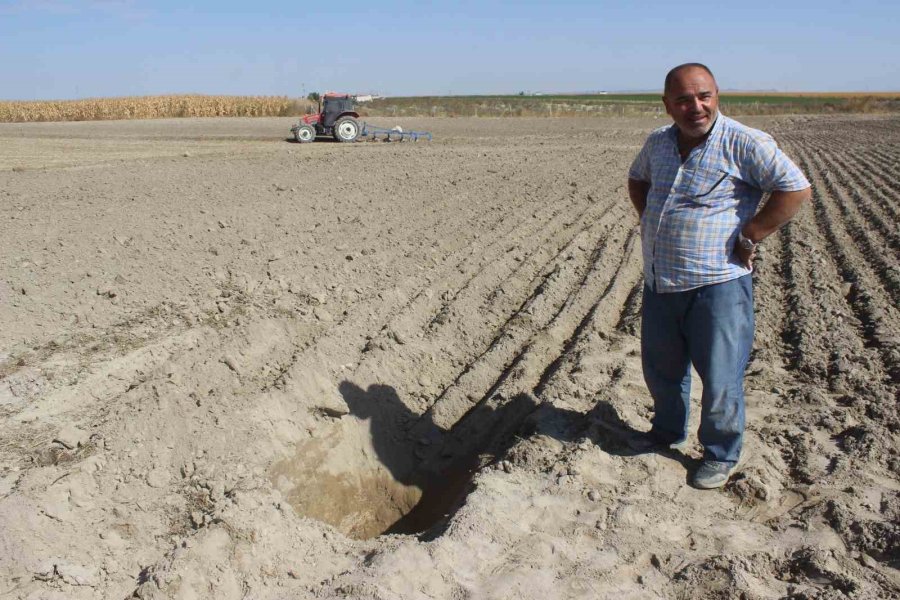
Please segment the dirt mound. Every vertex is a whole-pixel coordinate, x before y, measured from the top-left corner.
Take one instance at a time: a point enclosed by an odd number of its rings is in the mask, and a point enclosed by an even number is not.
[[[492,119],[398,120],[404,128],[435,131],[434,143],[291,144],[288,119],[0,125],[0,342],[0,595],[12,598],[596,598],[886,598],[900,595],[900,422],[896,406],[900,387],[900,189],[896,181],[900,120],[887,117],[785,117],[747,121],[771,131],[810,176],[816,196],[795,222],[764,244],[756,274],[757,342],[748,372],[746,453],[738,473],[724,490],[704,493],[687,484],[701,454],[695,438],[685,452],[634,456],[624,440],[647,427],[652,406],[642,381],[637,330],[642,287],[639,239],[623,183],[627,167],[656,120]]]

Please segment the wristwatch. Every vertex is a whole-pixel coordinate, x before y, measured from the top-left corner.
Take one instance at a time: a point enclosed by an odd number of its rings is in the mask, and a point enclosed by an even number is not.
[[[747,251],[752,252],[758,245],[758,243],[754,243],[751,239],[744,236],[742,232],[739,232],[739,244],[741,248]]]

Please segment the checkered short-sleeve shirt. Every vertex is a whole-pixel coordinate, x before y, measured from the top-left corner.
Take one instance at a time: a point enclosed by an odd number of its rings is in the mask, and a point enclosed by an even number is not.
[[[763,194],[774,191],[799,191],[811,186],[799,169],[779,148],[770,135],[743,125],[720,113],[705,143],[693,149],[683,163],[678,152],[676,125],[664,127],[652,132],[629,170],[629,178],[650,183],[646,207],[641,220],[641,231],[645,280],[655,292],[678,292],[737,278],[750,272],[739,261],[733,251],[740,230],[756,213]]]

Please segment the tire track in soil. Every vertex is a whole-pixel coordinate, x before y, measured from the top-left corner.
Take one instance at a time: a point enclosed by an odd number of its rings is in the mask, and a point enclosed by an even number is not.
[[[482,202],[480,198],[471,198],[467,190],[459,190],[454,184],[446,194],[452,193],[454,202],[459,208],[450,212],[453,222],[450,227],[463,234],[465,225],[475,231],[486,228],[499,228],[501,223],[512,223],[511,227],[515,228],[515,218],[522,213],[521,209],[533,202],[536,196],[543,198],[553,190],[542,192],[541,187],[545,186],[549,188],[550,184],[544,184],[534,191],[527,187],[525,192],[514,196],[514,204],[505,207],[504,211],[498,211],[498,206],[490,202]],[[416,227],[404,227],[397,231],[390,232],[394,242],[391,246],[402,246],[402,234],[411,233],[408,237],[428,239],[428,232],[439,232],[439,225],[448,226],[448,215],[439,211],[421,211],[422,214],[416,214]],[[403,199],[408,193],[402,195],[391,203],[392,212],[399,210],[403,224],[408,225],[410,212],[420,208],[418,204],[407,206],[409,202]],[[475,175],[488,175],[483,178],[488,190],[496,178],[506,180],[517,172],[511,174],[497,167]],[[471,244],[465,244],[449,255],[445,261],[465,254],[471,250]],[[452,171],[436,175],[437,178],[448,178],[455,182],[454,177],[460,177],[459,173]],[[494,192],[498,196],[502,196],[504,189]],[[474,178],[470,171],[466,171],[469,180]],[[420,195],[413,195],[411,200],[417,200]],[[477,227],[470,227],[473,223],[477,223]],[[397,204],[403,205],[397,210]],[[424,244],[418,244],[417,250]]]
[[[804,168],[814,182],[814,195],[813,206],[816,225],[826,240],[827,251],[842,281],[851,284],[851,289],[845,300],[839,303],[849,308],[861,325],[861,335],[867,347],[875,349],[884,370],[895,383],[900,381],[900,370],[894,332],[898,331],[896,310],[879,283],[879,278],[868,265],[865,259],[856,249],[852,241],[854,236],[845,231],[846,223],[835,214],[839,209],[835,208],[836,200],[830,195],[828,187],[817,167],[809,158],[806,150],[797,148],[797,153]],[[862,236],[866,231],[859,231]]]
[[[855,183],[865,189],[870,195],[870,199],[883,222],[896,224],[900,219],[900,185],[894,179],[894,170],[876,166],[865,152],[857,152],[839,153],[835,159],[848,173]]]
[[[790,368],[802,374],[807,381],[828,381],[831,388],[834,384],[836,365],[839,357],[825,349],[833,347],[830,340],[836,324],[840,329],[844,314],[820,313],[821,306],[811,303],[808,299],[818,297],[824,292],[826,286],[836,280],[837,270],[832,268],[833,276],[824,275],[821,266],[826,262],[823,256],[814,257],[814,251],[826,245],[818,230],[808,228],[807,223],[810,217],[807,212],[801,211],[796,218],[784,226],[778,233],[782,261],[777,265],[776,270],[784,284],[784,304],[790,317],[785,319],[781,337],[785,345],[786,359]],[[787,141],[797,138],[786,134],[782,139],[788,154],[796,157],[802,169],[803,164],[799,156],[800,147]],[[851,339],[858,337],[854,330],[842,336]],[[803,169],[811,181],[812,176],[807,169]],[[826,318],[835,322],[825,323]]]
[[[531,393],[542,402],[532,415],[528,417],[529,429],[565,440],[581,440],[574,447],[565,443],[556,454],[541,458],[541,470],[555,472],[560,478],[570,471],[566,465],[575,464],[581,455],[594,446],[585,439],[592,439],[603,447],[611,439],[620,441],[623,434],[621,419],[610,401],[619,397],[625,378],[627,358],[621,354],[622,338],[632,335],[614,328],[639,326],[643,280],[638,234],[634,229],[626,255],[596,303],[592,305],[565,343],[556,359],[545,368]],[[507,453],[513,465],[529,462],[534,440],[525,436]],[[600,371],[583,365],[586,354],[607,357]],[[576,380],[577,374],[590,370],[590,391],[584,392],[584,383]]]
[[[598,210],[602,213],[591,218],[595,219],[599,218],[607,211],[615,207],[614,202],[609,205],[598,203],[595,199],[598,195],[607,198],[616,196],[616,192],[609,183],[604,183],[603,194],[599,192],[600,188],[596,187],[584,193],[573,184],[567,195],[571,205],[576,206],[576,199],[582,202],[586,199],[589,204],[574,215],[565,207],[559,207],[555,201],[541,202],[544,209],[552,213],[554,227],[557,226],[556,217],[566,214],[570,215],[569,221],[561,224],[561,228],[567,228],[581,221],[587,221],[589,211]],[[519,271],[528,265],[530,258],[537,252],[546,253],[545,246],[553,239],[557,232],[547,227],[548,220],[537,212],[531,214],[535,230],[544,236],[544,240],[533,245],[531,250],[525,249],[525,256],[517,256],[518,266],[509,272],[508,278],[515,278]],[[524,250],[519,245],[509,246],[505,238],[516,237],[520,239],[527,236],[515,236],[511,234],[496,240],[498,245],[506,246],[507,253],[517,250]],[[481,263],[490,263],[497,259],[487,258],[482,258]],[[456,290],[454,296],[466,289],[467,285]],[[521,220],[528,221],[527,210]],[[560,252],[564,244],[557,244],[557,248]],[[533,277],[535,273],[533,268],[531,274],[526,277]],[[584,231],[590,225],[585,225],[580,229]],[[476,280],[473,275],[471,281]]]
[[[865,149],[860,152],[860,162],[866,167],[872,169],[873,173],[879,176],[890,196],[895,199],[900,195],[900,183],[893,174],[900,168],[900,146],[891,146],[889,151],[874,149]],[[890,205],[887,210],[892,210],[896,215],[896,208]]]

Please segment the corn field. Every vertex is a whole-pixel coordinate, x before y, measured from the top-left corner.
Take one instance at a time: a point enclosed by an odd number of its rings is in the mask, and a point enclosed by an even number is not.
[[[215,96],[193,95],[167,95],[163,96],[129,97],[50,101],[0,101],[0,122],[82,121],[103,120],[170,118],[188,117],[260,117],[301,115],[313,109],[315,105],[311,101],[280,96]]]

